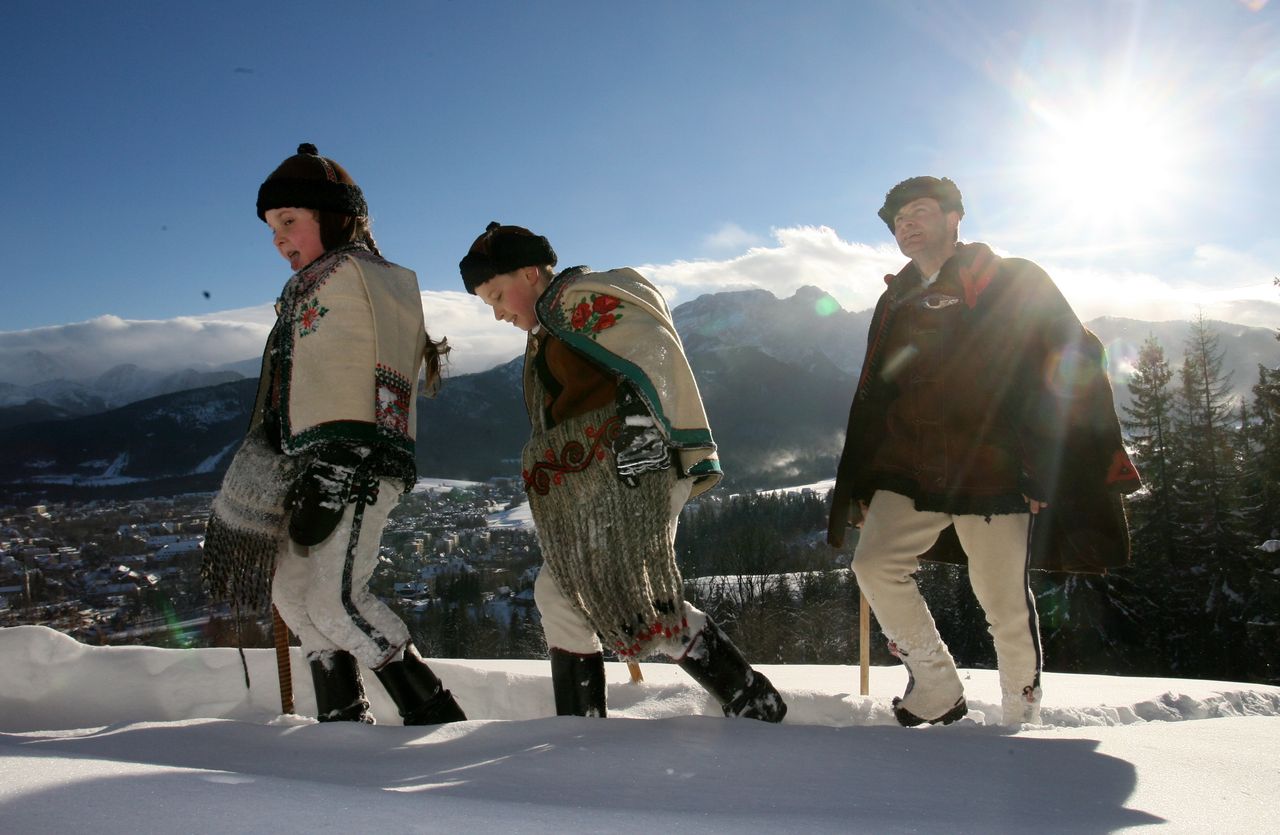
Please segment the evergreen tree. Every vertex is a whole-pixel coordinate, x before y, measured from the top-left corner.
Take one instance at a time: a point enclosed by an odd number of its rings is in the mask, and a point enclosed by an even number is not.
[[[922,562],[916,576],[920,591],[930,609],[938,629],[959,665],[981,669],[993,669],[997,666],[994,645],[988,631],[985,615],[972,590],[967,566],[928,562]]]
[[[1201,315],[1192,324],[1180,373],[1175,422],[1178,435],[1180,478],[1174,497],[1178,518],[1177,557],[1172,603],[1183,628],[1172,634],[1178,673],[1235,679],[1244,677],[1247,666],[1244,613],[1249,582],[1248,567],[1243,555],[1246,542],[1239,512],[1238,481],[1229,375],[1222,372],[1223,357],[1217,338]]]
[[[1174,563],[1174,531],[1171,492],[1174,473],[1174,456],[1171,448],[1174,395],[1168,388],[1173,376],[1160,343],[1151,334],[1140,348],[1136,370],[1127,385],[1133,403],[1123,409],[1127,417],[1121,421],[1133,447],[1133,458],[1143,478],[1145,490],[1129,500],[1131,533],[1134,549],[1145,557],[1167,565]]]
[[[1174,443],[1174,394],[1169,387],[1173,377],[1163,347],[1153,335],[1149,335],[1140,348],[1137,365],[1127,385],[1132,402],[1125,408],[1122,423],[1132,447],[1133,458],[1143,479],[1144,489],[1128,498],[1131,545],[1131,566],[1117,573],[1128,581],[1118,585],[1107,583],[1116,594],[1116,608],[1127,613],[1136,639],[1131,654],[1141,670],[1143,659],[1162,659],[1169,649],[1169,636],[1182,630],[1183,621],[1163,592],[1177,575],[1176,534],[1173,494],[1178,472],[1178,458]],[[1069,625],[1067,605],[1061,586],[1046,592],[1043,607]],[[1158,664],[1148,670],[1159,673],[1163,666]],[[1091,593],[1099,583],[1085,585]],[[1054,633],[1046,630],[1046,644]]]
[[[1160,657],[1163,648],[1151,638],[1161,619],[1162,611],[1131,575],[1123,572],[1113,572],[1106,575],[1050,575],[1050,579],[1036,581],[1035,586],[1044,588],[1036,596],[1041,629],[1045,668],[1054,671],[1132,675],[1137,674],[1156,675],[1167,671]],[[1163,588],[1158,579],[1155,588]]]
[[[836,664],[849,664],[856,654],[857,593],[850,570],[844,569],[833,571],[816,571],[799,574],[796,578],[799,606],[797,610],[793,649],[786,660],[791,663]]]
[[[1273,543],[1280,540],[1280,368],[1270,368],[1260,365],[1258,382],[1253,388],[1252,408],[1248,420],[1242,420],[1240,445],[1243,450],[1242,487],[1246,498],[1245,521],[1254,547],[1247,549],[1247,560],[1250,570],[1250,587],[1246,615],[1250,666],[1249,679],[1280,684],[1280,552]]]
[[[1271,539],[1280,539],[1280,368],[1270,369],[1259,365],[1259,382],[1252,387],[1253,399],[1250,419],[1242,423],[1240,444],[1242,451],[1242,486],[1247,498],[1245,518],[1250,536],[1260,542]]]

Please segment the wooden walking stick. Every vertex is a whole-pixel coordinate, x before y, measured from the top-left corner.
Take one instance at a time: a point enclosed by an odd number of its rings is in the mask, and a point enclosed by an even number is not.
[[[289,649],[288,629],[274,604],[272,610],[273,635],[275,648],[281,700],[282,713],[289,714],[294,713],[294,706]]]
[[[643,675],[639,663],[636,661],[628,661],[627,665],[630,676],[631,684],[643,682]]]
[[[860,695],[869,695],[869,669],[870,647],[870,607],[864,593],[860,590],[859,597],[859,654],[860,676]]]

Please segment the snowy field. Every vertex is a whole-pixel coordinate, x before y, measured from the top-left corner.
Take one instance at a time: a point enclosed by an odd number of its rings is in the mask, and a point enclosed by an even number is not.
[[[414,485],[412,492],[448,492],[455,489],[466,490],[483,486],[482,482],[439,478],[419,478]]]
[[[671,664],[645,663],[643,684],[630,684],[623,664],[609,664],[610,719],[555,718],[546,661],[437,660],[432,663],[472,720],[433,728],[405,728],[371,675],[370,696],[379,725],[325,724],[280,712],[274,653],[247,650],[252,686],[247,690],[236,649],[89,648],[43,626],[0,629],[0,829],[4,833],[495,832],[1108,832],[1154,828],[1174,832],[1280,832],[1280,688],[1210,681],[1047,674],[1044,725],[1011,731],[994,724],[999,698],[993,671],[964,671],[971,714],[953,726],[904,729],[894,725],[888,702],[906,683],[902,667],[872,668],[870,697],[858,696],[856,667],[764,665],[791,705],[783,725],[724,719],[692,681]],[[299,713],[315,708],[306,668],[296,650],[293,660]]]
[[[527,500],[512,508],[496,512],[486,517],[486,526],[491,529],[498,528],[519,528],[529,530],[535,529],[529,502]]]

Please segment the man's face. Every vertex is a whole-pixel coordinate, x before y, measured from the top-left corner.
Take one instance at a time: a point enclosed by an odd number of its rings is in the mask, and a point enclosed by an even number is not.
[[[894,216],[894,230],[895,238],[903,254],[914,260],[945,257],[955,241],[960,217],[958,211],[943,212],[937,200],[931,197],[922,197],[905,204]]]
[[[476,295],[494,310],[495,319],[505,321],[526,332],[532,329],[537,323],[535,305],[542,288],[538,286],[541,275],[539,269],[532,267],[524,267],[508,273],[496,275],[476,288]]]

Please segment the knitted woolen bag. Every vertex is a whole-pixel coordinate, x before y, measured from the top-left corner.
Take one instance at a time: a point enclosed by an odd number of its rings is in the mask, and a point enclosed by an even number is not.
[[[577,605],[608,648],[625,657],[637,657],[659,650],[664,643],[679,638],[685,628],[682,583],[670,535],[670,501],[676,474],[672,468],[641,473],[634,488],[626,486],[618,478],[608,440],[621,424],[612,405],[569,419],[547,431],[536,433],[524,449],[523,466],[529,498],[543,557],[566,597]]]

